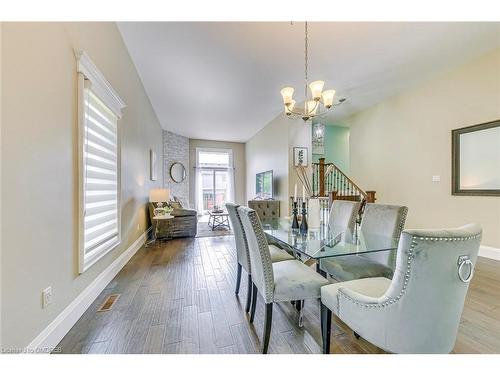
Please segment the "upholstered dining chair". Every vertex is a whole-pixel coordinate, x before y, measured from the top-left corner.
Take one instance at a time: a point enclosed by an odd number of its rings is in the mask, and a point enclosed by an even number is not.
[[[248,276],[247,297],[245,311],[248,313],[250,309],[252,290],[252,281],[250,261],[250,257],[247,242],[241,221],[237,209],[239,205],[232,203],[226,203],[226,207],[234,234],[237,259],[237,272],[235,294],[238,295],[240,287],[242,268],[244,269]],[[296,259],[291,255],[284,250],[273,245],[269,245],[269,249],[271,256],[271,261],[276,262]]]
[[[320,270],[332,276],[336,281],[345,281],[370,277],[384,277],[391,278],[395,265],[395,259],[396,255],[394,251],[388,251],[325,259],[320,260]],[[378,204],[371,203],[366,205],[364,213],[361,221],[360,234],[375,234],[386,237],[399,238],[400,234],[404,227],[408,210],[405,206]]]
[[[454,229],[428,230],[406,230],[402,233],[398,248],[395,273],[392,281],[384,277],[369,278],[336,283],[321,288],[321,297],[323,352],[330,353],[330,329],[332,312],[349,326],[355,333],[356,337],[360,336],[385,351],[396,353],[448,353],[453,349],[468,287],[476,261],[481,239],[481,228],[474,223]]]
[[[360,206],[360,202],[349,201],[345,200],[334,200],[331,207],[329,217],[329,226],[339,228],[345,228],[354,231],[355,229],[356,220],[359,210]]]
[[[273,303],[279,302],[302,301],[306,299],[318,299],[320,295],[320,288],[330,282],[326,279],[298,260],[289,260],[272,263],[268,244],[258,216],[254,210],[247,207],[238,207],[237,210],[240,216],[246,236],[249,250],[252,273],[253,290],[250,323],[254,320],[257,298],[257,294],[261,295],[265,303],[265,319],[262,352],[267,353],[271,331]],[[299,314],[304,313],[301,309]]]

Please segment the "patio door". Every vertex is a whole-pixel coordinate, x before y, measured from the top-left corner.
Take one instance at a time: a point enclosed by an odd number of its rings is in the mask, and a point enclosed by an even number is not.
[[[204,212],[218,208],[224,208],[224,204],[229,201],[228,192],[229,173],[227,170],[207,169],[202,169],[201,173],[202,179],[201,189],[202,187],[203,204],[202,208]]]
[[[210,210],[213,210],[217,208],[224,209],[225,203],[234,201],[233,195],[234,195],[233,189],[234,181],[232,149],[196,148],[196,177],[195,186],[196,192],[196,206],[198,213],[203,214]]]

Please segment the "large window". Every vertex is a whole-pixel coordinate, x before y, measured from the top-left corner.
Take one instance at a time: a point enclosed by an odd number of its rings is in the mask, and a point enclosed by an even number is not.
[[[197,194],[197,210],[201,213],[218,208],[224,208],[225,203],[233,201],[233,173],[232,150],[220,149],[203,149],[197,148],[197,172],[196,176]]]
[[[119,119],[122,113],[116,108],[122,108],[122,102],[117,103],[116,94],[91,62],[87,55],[81,54],[79,59],[79,143],[80,163],[79,167],[80,181],[80,237],[79,245],[80,251],[79,268],[82,273],[120,243],[120,164]]]

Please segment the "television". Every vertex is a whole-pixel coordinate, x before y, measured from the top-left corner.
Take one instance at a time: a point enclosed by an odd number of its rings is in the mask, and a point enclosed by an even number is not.
[[[273,170],[266,171],[256,174],[256,199],[273,199]]]

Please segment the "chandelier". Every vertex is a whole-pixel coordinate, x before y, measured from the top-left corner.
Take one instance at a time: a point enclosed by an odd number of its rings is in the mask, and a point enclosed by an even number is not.
[[[281,90],[286,115],[290,118],[295,119],[300,117],[305,121],[317,116],[321,116],[328,112],[333,107],[341,104],[347,99],[343,98],[339,99],[337,103],[334,104],[335,90],[331,89],[323,91],[324,81],[319,80],[308,83],[308,25],[305,21],[305,54],[304,63],[305,99],[303,108],[297,108],[296,103],[293,99],[294,87],[286,87]],[[311,99],[308,99],[308,86],[311,93]]]

